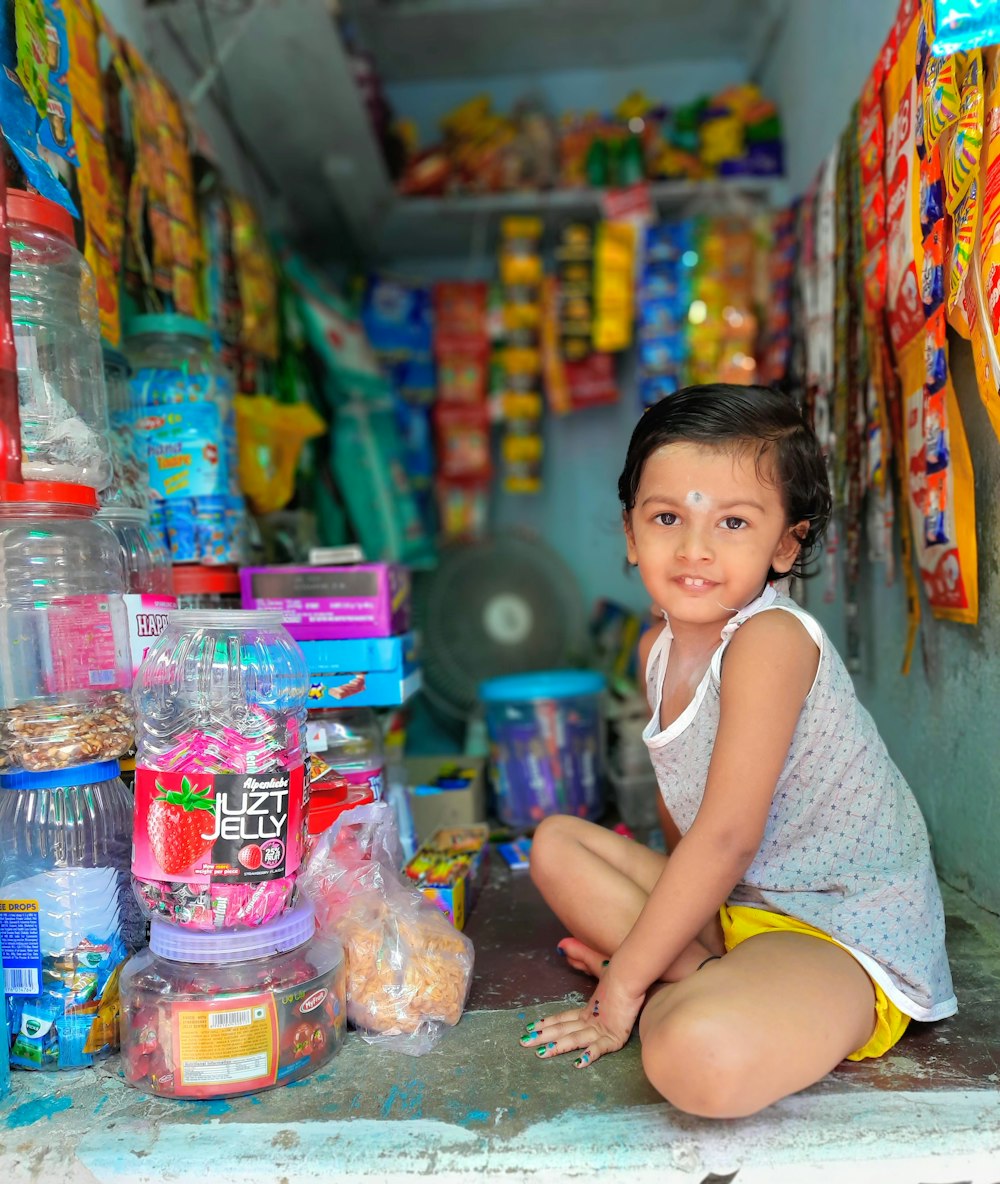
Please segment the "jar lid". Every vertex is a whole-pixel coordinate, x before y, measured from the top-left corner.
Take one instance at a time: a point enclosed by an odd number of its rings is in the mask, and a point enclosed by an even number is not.
[[[201,628],[276,629],[283,628],[283,615],[280,611],[264,610],[221,609],[181,609],[171,612],[171,623],[182,628]]]
[[[71,214],[60,205],[39,195],[8,188],[6,201],[8,221],[33,224],[57,233],[74,245],[76,241],[74,220]]]
[[[261,926],[244,930],[224,930],[217,932],[192,932],[159,919],[152,919],[150,927],[150,948],[153,954],[175,961],[203,964],[228,964],[276,955],[296,948],[313,938],[315,931],[315,913],[310,901],[302,899],[280,917]]]
[[[535,672],[500,677],[483,682],[479,687],[479,698],[484,702],[530,701],[538,699],[555,699],[600,693],[605,688],[605,677],[598,672],[582,670],[556,670]]]
[[[357,806],[373,803],[376,799],[371,785],[353,784],[326,789],[323,782],[314,782],[311,787],[311,794],[308,809],[308,830],[310,835],[317,835],[328,829],[342,813]]]
[[[208,325],[194,318],[174,313],[161,314],[141,314],[130,319],[126,325],[125,337],[130,338],[150,334],[176,336],[192,336],[212,342],[212,330]]]
[[[96,491],[89,486],[58,482],[29,481],[19,483],[0,480],[0,502],[43,503],[54,503],[82,506],[97,509],[98,503]]]
[[[229,595],[240,595],[240,582],[236,567],[206,567],[195,565],[184,564],[173,566],[173,575],[175,594],[181,596],[210,594]]]
[[[42,772],[31,772],[23,770],[10,771],[0,774],[0,789],[14,789],[34,790],[72,787],[100,783],[118,778],[120,774],[120,763],[116,759],[69,767],[65,769]]]

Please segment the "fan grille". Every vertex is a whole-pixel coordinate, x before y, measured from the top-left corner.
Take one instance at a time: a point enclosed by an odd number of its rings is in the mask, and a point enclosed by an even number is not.
[[[442,552],[438,568],[416,579],[417,624],[421,631],[424,684],[431,698],[455,716],[465,716],[477,704],[479,683],[489,678],[527,671],[562,667],[572,662],[582,649],[586,614],[574,574],[554,551],[531,535],[504,534],[485,541],[453,545]]]

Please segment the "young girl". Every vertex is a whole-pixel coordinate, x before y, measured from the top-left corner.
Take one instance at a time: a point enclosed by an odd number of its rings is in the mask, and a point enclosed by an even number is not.
[[[529,1024],[521,1042],[545,1058],[579,1050],[578,1068],[624,1046],[639,1015],[643,1067],[652,1085],[677,1108],[702,1116],[742,1117],[819,1080],[842,1060],[881,1056],[897,1042],[911,1020],[939,1020],[957,1010],[945,950],[943,910],[920,809],[856,695],[846,669],[818,623],[785,595],[785,576],[803,575],[829,520],[832,499],[818,442],[791,399],[767,388],[716,385],[687,388],[646,411],[633,433],[619,485],[628,555],[664,619],[642,637],[639,654],[653,716],[643,732],[657,777],[669,858],[576,817],[555,816],[540,824],[531,851],[531,873],[543,896],[573,935],[559,944],[571,963],[600,979],[588,1005]]]

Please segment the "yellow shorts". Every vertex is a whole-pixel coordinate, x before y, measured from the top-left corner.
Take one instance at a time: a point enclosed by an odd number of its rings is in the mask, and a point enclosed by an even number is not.
[[[765,932],[795,932],[810,935],[839,945],[825,933],[795,918],[751,907],[722,905],[720,915],[726,950],[730,950],[749,938]],[[872,981],[875,993],[876,1023],[875,1030],[865,1044],[846,1059],[854,1061],[879,1057],[888,1051],[896,1044],[908,1027],[911,1017],[905,1014],[888,998],[879,984]]]

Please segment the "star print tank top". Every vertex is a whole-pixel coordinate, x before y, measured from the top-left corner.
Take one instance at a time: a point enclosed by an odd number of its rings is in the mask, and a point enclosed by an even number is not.
[[[904,1014],[923,1021],[942,1019],[957,1009],[946,952],[943,906],[931,858],[925,822],[909,787],[891,759],[870,715],[858,700],[846,668],[819,623],[791,600],[770,587],[725,626],[720,643],[690,705],[666,730],[659,727],[662,686],[671,638],[668,621],[654,645],[647,663],[647,689],[654,711],[644,735],[664,801],[682,835],[691,827],[702,801],[719,721],[723,654],[732,636],[745,621],[762,611],[786,611],[800,621],[821,652],[816,677],[804,704],[772,800],[761,847],[727,902],[793,916],[825,932],[850,952]]]

